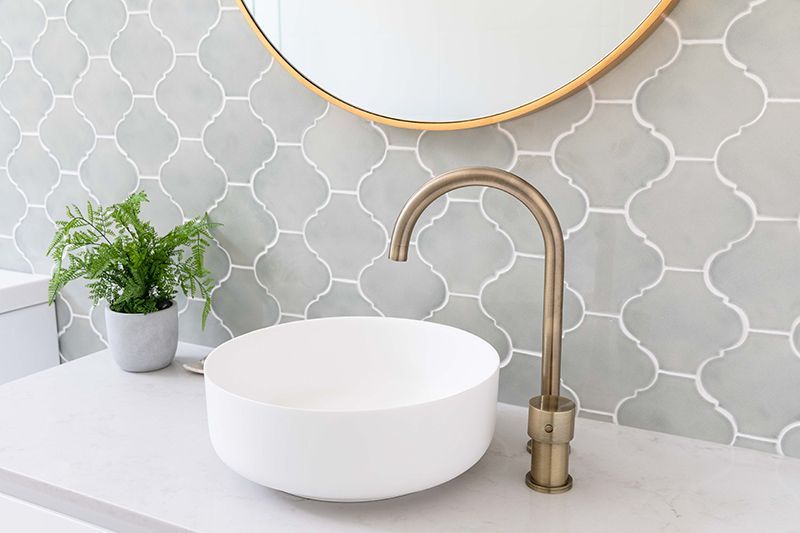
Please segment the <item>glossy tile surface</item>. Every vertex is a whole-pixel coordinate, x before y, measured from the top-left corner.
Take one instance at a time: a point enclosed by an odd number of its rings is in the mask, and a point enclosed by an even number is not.
[[[43,253],[66,203],[90,199],[110,204],[141,188],[153,199],[146,212],[160,229],[207,211],[221,223],[207,260],[218,281],[208,330],[198,328],[199,301],[181,302],[183,339],[212,345],[247,331],[285,321],[340,314],[380,314],[438,321],[463,327],[491,341],[505,365],[502,397],[522,405],[535,390],[536,377],[511,375],[536,371],[539,356],[542,246],[534,220],[514,200],[494,190],[459,190],[427,209],[416,230],[410,263],[398,266],[385,260],[386,243],[397,212],[409,195],[434,174],[464,165],[489,165],[511,170],[541,189],[552,202],[567,236],[564,365],[565,394],[574,395],[584,416],[800,456],[800,410],[782,390],[800,384],[800,293],[797,289],[800,269],[800,147],[797,132],[800,121],[800,17],[796,0],[682,0],[667,21],[625,61],[594,85],[545,110],[498,125],[460,132],[417,132],[370,123],[331,106],[301,86],[266,54],[231,0],[0,0],[0,267],[48,272],[51,264]],[[64,359],[77,358],[104,346],[102,310],[87,306],[85,287],[67,289],[57,307]],[[767,418],[759,411],[770,398],[785,402]]]

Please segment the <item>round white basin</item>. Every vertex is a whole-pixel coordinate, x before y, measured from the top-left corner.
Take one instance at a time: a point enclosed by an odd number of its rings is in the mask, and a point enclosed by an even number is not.
[[[307,498],[335,501],[367,501],[394,497],[439,485],[466,471],[483,456],[494,434],[499,362],[498,354],[487,342],[470,333],[448,326],[415,320],[363,317],[342,317],[293,322],[255,331],[226,342],[211,353],[205,363],[205,384],[210,437],[218,456],[233,470],[256,483]]]

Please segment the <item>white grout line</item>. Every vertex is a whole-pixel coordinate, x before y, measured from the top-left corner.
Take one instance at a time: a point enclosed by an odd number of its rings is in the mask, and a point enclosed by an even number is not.
[[[652,382],[619,402],[612,414],[581,407],[581,411],[612,417],[617,422],[617,412],[622,403],[653,387],[660,374],[694,380],[699,394],[729,420],[738,436],[775,443],[781,452],[780,441],[789,429],[800,426],[800,422],[786,427],[778,439],[770,439],[739,433],[732,415],[720,407],[717,401],[704,389],[700,376],[707,363],[742,345],[749,334],[762,334],[788,337],[794,353],[800,357],[791,334],[798,326],[799,316],[789,332],[752,328],[745,312],[714,286],[710,277],[710,267],[715,258],[729,251],[752,233],[757,223],[796,222],[797,218],[782,218],[759,215],[753,200],[722,175],[718,166],[719,147],[732,138],[741,135],[744,126],[735,134],[723,140],[712,158],[678,156],[671,142],[642,118],[637,107],[637,97],[642,87],[678,60],[684,47],[702,45],[721,45],[728,61],[743,71],[744,75],[758,83],[764,94],[764,105],[760,114],[750,124],[760,119],[769,103],[800,103],[800,99],[770,97],[763,81],[732,57],[727,47],[728,32],[735,22],[748,14],[758,2],[751,2],[750,6],[731,20],[722,39],[683,39],[677,26],[671,18],[666,21],[678,33],[679,41],[675,54],[652,75],[640,81],[630,99],[598,99],[592,87],[587,88],[591,101],[588,113],[556,136],[548,151],[532,151],[520,149],[514,136],[501,124],[494,126],[514,146],[509,167],[515,166],[521,156],[548,157],[557,173],[585,199],[586,207],[582,220],[564,233],[567,239],[586,225],[591,213],[623,216],[631,231],[657,252],[663,265],[660,275],[654,282],[626,300],[618,313],[605,313],[588,310],[583,296],[567,284],[566,289],[575,295],[581,306],[581,317],[576,325],[565,333],[580,326],[587,315],[616,320],[623,334],[632,340],[653,362],[655,373]],[[355,197],[360,207],[382,230],[388,240],[388,230],[363,203],[360,185],[383,163],[390,152],[413,152],[421,168],[431,175],[431,170],[424,162],[419,148],[429,133],[420,132],[414,146],[391,145],[384,128],[369,124],[383,137],[385,148],[381,160],[361,176],[354,190],[334,189],[328,176],[307,156],[304,143],[306,134],[328,116],[330,105],[303,131],[300,142],[278,141],[274,130],[255,111],[252,104],[252,89],[276,66],[274,60],[253,80],[245,96],[226,94],[225,87],[199,60],[199,50],[203,43],[221,23],[223,13],[238,12],[237,6],[221,6],[216,19],[199,39],[195,51],[175,53],[175,43],[154,23],[149,9],[126,12],[126,21],[110,42],[111,47],[128,27],[132,15],[146,16],[153,27],[166,39],[173,51],[172,63],[155,85],[152,94],[137,94],[130,83],[117,69],[110,56],[90,53],[88,45],[70,29],[87,53],[87,64],[67,95],[54,95],[53,102],[34,132],[24,132],[6,162],[0,161],[0,168],[6,168],[11,157],[19,150],[23,137],[36,137],[48,155],[54,159],[59,171],[59,178],[46,194],[47,199],[61,186],[63,179],[77,177],[80,187],[96,200],[93,192],[83,181],[79,173],[72,170],[64,171],[59,160],[41,143],[41,124],[50,116],[57,102],[74,99],[74,89],[82,81],[95,59],[106,60],[116,75],[126,84],[132,96],[131,103],[116,123],[113,135],[97,134],[94,125],[75,104],[76,110],[89,124],[96,136],[93,145],[80,161],[78,168],[94,153],[98,140],[112,140],[118,150],[137,171],[137,189],[143,181],[156,180],[161,190],[178,209],[185,220],[184,210],[160,179],[161,170],[180,150],[183,142],[198,142],[204,153],[221,172],[227,183],[220,198],[213,199],[212,212],[235,188],[246,188],[276,225],[275,237],[255,256],[251,265],[234,265],[228,251],[220,246],[228,261],[228,270],[219,281],[220,285],[229,279],[234,269],[252,272],[255,280],[276,303],[279,311],[278,317],[307,318],[309,308],[332,290],[333,283],[344,283],[356,286],[360,294],[378,313],[382,313],[364,291],[361,282],[363,273],[385,254],[385,249],[362,268],[354,280],[334,276],[331,266],[307,241],[306,225],[329,205],[334,194]],[[684,162],[713,162],[717,178],[739,198],[746,202],[753,214],[752,225],[746,233],[709,257],[701,269],[667,265],[665,254],[635,224],[630,215],[630,203],[634,197],[668,175],[677,161]],[[625,306],[660,282],[666,272],[683,272],[701,274],[709,291],[740,316],[742,323],[742,335],[738,342],[700,364],[695,374],[668,371],[660,368],[658,358],[643,346],[628,330],[623,319]],[[266,156],[261,168],[271,161],[282,147],[299,147],[304,158],[324,180],[327,186],[327,195],[324,201],[302,224],[302,230],[281,229],[276,218],[258,198],[253,187],[256,170],[245,183],[232,183],[226,171],[207,150],[203,141],[205,131],[224,111],[226,102],[248,102],[251,112],[270,133],[275,141],[273,153]],[[670,153],[668,167],[664,172],[630,195],[623,208],[592,205],[587,192],[561,169],[555,156],[558,145],[594,116],[598,105],[611,104],[629,106],[638,122],[651,130],[651,134],[665,143]],[[255,274],[258,261],[276,244],[283,234],[301,236],[308,250],[328,271],[328,286],[308,302],[302,314],[282,312],[278,301]],[[218,87],[222,96],[219,107],[202,127],[200,138],[182,136],[177,123],[161,108],[155,95],[158,87],[175,69],[177,57],[198,57],[198,65]],[[137,164],[121,146],[116,132],[133,110],[137,99],[153,99],[157,109],[177,133],[177,146],[160,166],[159,176],[142,176]],[[446,198],[444,208],[419,229],[420,235],[446,215],[454,204],[476,204],[482,216],[510,242],[512,253],[509,261],[482,281],[477,295],[451,291],[447,280],[413,243],[418,258],[441,282],[445,289],[443,302],[427,314],[426,319],[449,304],[451,297],[469,298],[477,301],[481,311],[507,339],[510,351],[503,364],[507,364],[514,352],[539,357],[537,352],[516,348],[512,338],[484,307],[481,296],[486,288],[513,269],[517,261],[524,259],[543,260],[542,254],[530,254],[517,251],[512,238],[485,212],[482,192],[479,199]],[[41,209],[52,222],[45,203],[31,203],[21,186],[10,176],[10,181],[24,199],[25,210],[12,229],[14,236],[33,209]],[[74,318],[86,319],[96,334],[100,336],[89,315],[75,314],[65,299],[64,304],[70,311],[70,317],[60,333],[67,332]],[[53,91],[51,84],[34,66],[29,55],[12,55],[11,73],[20,61],[30,61],[36,72]],[[66,20],[64,16],[46,17],[45,26],[33,43],[38,43],[47,30],[50,22]],[[16,239],[12,238],[13,246],[33,270],[33,261],[24,253]],[[222,327],[232,336],[232,331],[212,309]],[[35,3],[44,10],[40,0]],[[565,384],[565,389],[574,392]]]

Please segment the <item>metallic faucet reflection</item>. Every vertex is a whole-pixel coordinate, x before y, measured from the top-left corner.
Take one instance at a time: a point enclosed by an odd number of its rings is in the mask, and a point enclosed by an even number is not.
[[[551,206],[538,190],[520,177],[499,169],[483,167],[471,167],[445,173],[426,183],[407,201],[396,221],[390,244],[389,259],[396,261],[406,261],[412,233],[418,218],[427,207],[439,197],[453,190],[470,186],[485,186],[509,193],[525,205],[537,221],[544,239],[545,255],[541,382],[541,393],[529,400],[528,433],[532,440],[531,459],[531,470],[526,476],[526,485],[537,491],[547,493],[562,493],[572,488],[572,479],[568,471],[569,444],[574,434],[575,404],[568,399],[560,396],[560,365],[563,309],[564,247],[563,237],[559,222]]]

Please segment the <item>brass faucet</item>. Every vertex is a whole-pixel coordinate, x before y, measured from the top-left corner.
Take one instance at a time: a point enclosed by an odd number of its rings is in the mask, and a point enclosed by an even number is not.
[[[568,472],[569,444],[574,434],[575,404],[570,400],[560,396],[560,365],[563,306],[564,244],[560,225],[553,209],[544,197],[535,187],[516,175],[499,169],[484,167],[471,167],[445,173],[427,182],[408,200],[397,218],[390,242],[389,259],[396,261],[406,261],[411,235],[419,216],[436,199],[453,190],[469,186],[484,186],[500,190],[512,195],[527,207],[538,223],[544,239],[545,254],[541,381],[540,395],[529,399],[528,434],[531,438],[531,470],[526,476],[526,483],[531,489],[545,493],[562,493],[572,488],[572,478]]]

